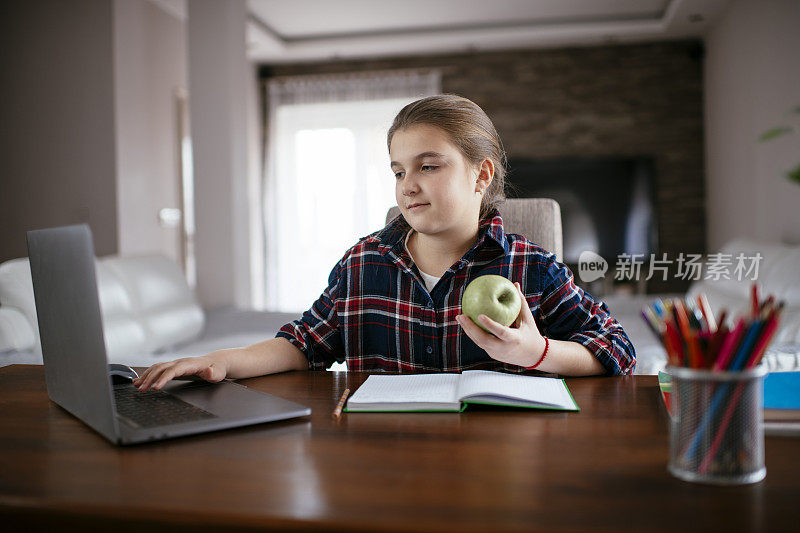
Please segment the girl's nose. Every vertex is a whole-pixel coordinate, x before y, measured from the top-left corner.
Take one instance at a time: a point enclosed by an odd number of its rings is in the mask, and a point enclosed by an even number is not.
[[[402,191],[403,195],[407,196],[415,194],[419,191],[418,183],[413,178],[409,178],[408,174],[402,179]]]

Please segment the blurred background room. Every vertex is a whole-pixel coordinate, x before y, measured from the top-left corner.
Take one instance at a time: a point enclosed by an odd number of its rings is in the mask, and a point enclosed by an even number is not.
[[[13,0],[0,4],[0,118],[0,364],[42,362],[27,265],[26,230],[81,223],[91,226],[100,267],[99,282],[110,359],[138,365],[264,340],[308,308],[325,287],[331,268],[357,239],[382,228],[395,199],[385,136],[393,115],[406,103],[428,94],[455,93],[477,102],[495,122],[509,158],[510,197],[552,197],[561,204],[565,261],[585,288],[606,301],[633,338],[640,360],[637,373],[654,373],[664,365],[664,353],[638,316],[643,303],[657,295],[709,294],[712,305],[735,309],[753,279],[735,279],[736,255],[761,256],[757,281],[787,302],[779,344],[800,345],[800,79],[796,53],[800,48],[800,3],[794,0],[407,0],[403,3],[360,0]],[[706,266],[716,253],[731,257],[729,276],[688,275],[684,259],[697,256]],[[602,257],[609,269],[599,280],[578,277],[582,252]],[[638,276],[620,276],[621,258],[642,258]]]

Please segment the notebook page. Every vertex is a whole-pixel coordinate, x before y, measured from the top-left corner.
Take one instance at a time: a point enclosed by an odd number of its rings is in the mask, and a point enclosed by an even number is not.
[[[381,375],[370,375],[367,379],[350,398],[348,404],[361,403],[459,403],[456,392],[460,374],[441,373],[437,374]]]
[[[568,408],[574,408],[575,404],[562,380],[554,378],[527,376],[488,371],[465,371],[458,387],[458,398],[462,399],[469,396],[477,395],[506,396],[527,401]]]

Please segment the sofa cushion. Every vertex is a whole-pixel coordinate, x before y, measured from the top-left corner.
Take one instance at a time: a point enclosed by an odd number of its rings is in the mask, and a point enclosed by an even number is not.
[[[144,353],[147,351],[146,333],[144,325],[136,318],[133,302],[122,281],[111,268],[107,266],[103,260],[97,260],[96,265],[96,271],[99,297],[107,355],[111,359]]]
[[[785,303],[779,328],[774,339],[774,343],[791,343],[800,344],[800,246],[795,246],[744,239],[735,239],[724,246],[719,252],[733,257],[733,265],[730,269],[730,279],[704,279],[693,282],[686,296],[693,299],[700,293],[705,293],[715,314],[719,314],[725,308],[731,318],[749,313],[752,276],[740,278],[733,275],[737,257],[741,252],[747,258],[760,253],[762,257],[756,278],[762,297],[772,295]]]
[[[16,310],[26,321],[34,336],[33,346],[38,348],[39,342],[36,311],[29,262],[27,258],[20,258],[7,261],[0,265],[0,304],[3,308]],[[18,321],[18,315],[13,320]]]
[[[133,316],[144,328],[146,352],[155,353],[198,338],[204,327],[204,315],[193,292],[189,287],[178,265],[167,257],[158,255],[126,257],[114,256],[102,259],[101,263],[111,271],[121,282],[130,298]]]
[[[105,341],[109,356],[121,356],[146,350],[144,326],[135,320],[133,313],[133,305],[122,282],[111,270],[96,261],[96,270],[98,282],[98,293],[103,320]],[[28,337],[27,330],[33,338],[29,346],[20,349],[40,350],[38,324],[29,261],[26,257],[4,262],[0,267],[0,305],[7,310],[14,310],[19,312],[11,318],[5,317],[6,325],[13,324],[19,331],[14,333],[14,341],[7,339],[5,330],[0,330],[0,336],[2,344],[21,342]]]
[[[33,330],[29,322],[23,314],[17,309],[9,307],[0,307],[0,353],[12,350],[21,351],[34,350],[36,343],[36,338]]]

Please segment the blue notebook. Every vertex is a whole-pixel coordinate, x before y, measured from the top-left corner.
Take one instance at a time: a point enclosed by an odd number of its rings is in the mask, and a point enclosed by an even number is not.
[[[766,375],[763,388],[764,392],[764,403],[763,407],[766,409],[800,409],[800,372],[774,372]]]

